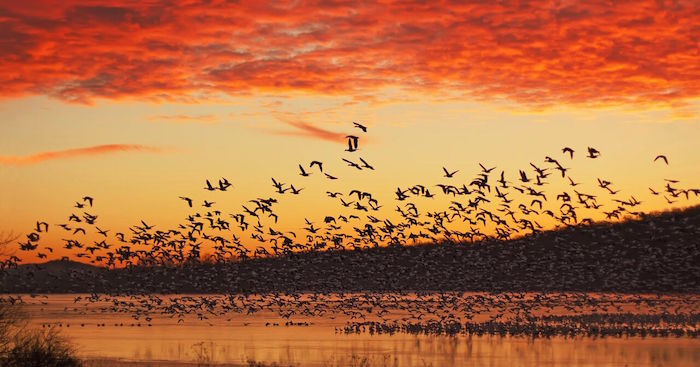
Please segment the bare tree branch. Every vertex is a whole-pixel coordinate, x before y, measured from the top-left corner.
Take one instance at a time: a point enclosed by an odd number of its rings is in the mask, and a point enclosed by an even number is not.
[[[15,241],[19,238],[19,235],[11,231],[3,231],[1,232],[0,233],[0,256],[8,255],[10,253],[8,248],[11,243]]]

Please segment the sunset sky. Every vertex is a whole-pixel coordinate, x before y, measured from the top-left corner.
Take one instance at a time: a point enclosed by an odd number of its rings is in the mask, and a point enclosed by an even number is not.
[[[391,217],[395,187],[444,182],[442,166],[459,171],[453,184],[465,183],[480,171],[479,163],[505,171],[511,181],[533,161],[540,166],[547,155],[560,159],[585,190],[596,191],[596,177],[610,179],[626,199],[633,194],[647,211],[669,207],[663,197],[651,197],[648,187],[662,187],[665,178],[680,180],[683,187],[700,187],[700,3],[692,0],[599,2],[579,1],[514,2],[400,2],[286,1],[264,6],[262,1],[223,2],[169,1],[113,1],[107,6],[97,1],[1,1],[0,8],[0,214],[2,229],[27,234],[38,220],[63,224],[83,195],[93,196],[101,227],[121,230],[142,220],[163,228],[175,225],[190,211],[178,196],[215,201],[221,211],[236,211],[251,198],[275,196],[270,177],[305,188],[301,196],[285,197],[280,204],[281,227],[300,228],[306,218],[321,222],[323,215],[339,212],[324,194],[326,190],[345,192],[357,188],[375,193]],[[300,177],[297,165],[317,159],[340,180],[330,181],[315,172],[311,177]],[[204,192],[205,179],[228,178],[234,186],[228,192]],[[374,165],[377,171],[356,171],[340,160],[362,157]],[[345,153],[347,133],[360,135],[360,151]],[[588,145],[601,151],[600,160],[584,159]],[[573,162],[560,151],[565,145],[577,149]],[[446,198],[423,203],[424,207],[445,207]],[[547,191],[566,189],[566,184],[554,179]],[[368,126],[366,135],[352,127],[353,120]],[[668,156],[669,166],[653,160],[659,153]],[[699,204],[692,198],[678,201],[674,206]],[[48,238],[61,239],[58,229]]]

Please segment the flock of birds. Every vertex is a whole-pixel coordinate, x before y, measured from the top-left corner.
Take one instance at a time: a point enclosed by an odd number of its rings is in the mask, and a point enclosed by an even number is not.
[[[572,337],[584,335],[591,337],[621,336],[700,337],[700,315],[696,312],[700,303],[698,295],[626,294],[574,292],[399,292],[325,293],[321,292],[291,293],[272,292],[263,294],[194,295],[119,295],[93,294],[51,299],[45,295],[12,298],[13,302],[22,302],[31,305],[43,315],[58,311],[74,313],[73,327],[150,327],[154,324],[184,324],[192,319],[214,326],[297,327],[311,327],[320,318],[335,326],[335,333],[400,333],[450,335],[458,334],[545,337],[561,336]],[[115,314],[131,315],[131,321],[118,319],[106,324],[107,315]],[[45,322],[42,327],[71,327],[70,319],[53,323]]]
[[[612,221],[643,215],[638,206],[643,203],[633,195],[626,197],[609,179],[599,178],[590,183],[576,182],[568,166],[577,154],[573,148],[563,147],[560,157],[546,156],[542,163],[531,163],[513,178],[504,171],[479,163],[479,173],[460,183],[455,170],[442,167],[443,181],[432,186],[421,184],[395,188],[393,215],[381,215],[386,204],[374,193],[358,187],[347,192],[329,191],[325,193],[341,212],[326,215],[317,222],[305,218],[305,225],[297,231],[280,230],[277,205],[289,195],[303,195],[304,187],[272,177],[270,191],[247,201],[237,211],[227,212],[208,199],[200,201],[185,195],[178,197],[191,212],[177,228],[161,229],[142,220],[124,232],[117,232],[100,225],[99,216],[93,212],[97,200],[90,196],[79,198],[65,222],[53,225],[41,220],[18,244],[24,258],[76,260],[111,268],[182,267],[207,261],[212,264],[238,263],[257,258],[290,259],[303,253],[361,250],[385,246],[403,246],[418,243],[441,243],[445,246],[507,240],[540,233],[549,228],[574,227],[591,224],[599,217]],[[251,300],[250,295],[172,297],[167,302],[155,295],[138,295],[140,287],[136,286],[126,299],[96,294],[75,300],[85,302],[109,302],[101,311],[130,312],[137,320],[157,312],[184,320],[185,315],[194,314],[200,319],[217,312],[253,313],[266,308],[289,320],[293,315],[316,316],[339,312],[351,321],[345,332],[364,330],[375,332],[447,330],[444,325],[453,325],[450,330],[491,330],[494,334],[506,329],[515,334],[512,323],[533,325],[537,313],[526,307],[541,307],[551,301],[546,293],[534,299],[527,293],[452,297],[448,294],[414,295],[403,303],[385,299],[391,295],[313,293],[307,302],[302,295],[267,294]],[[669,204],[698,197],[700,189],[682,187],[677,179],[665,179],[659,186],[649,188],[651,195],[663,196]],[[374,166],[362,157],[354,157],[360,149],[360,136],[348,134],[343,162],[356,171],[375,170]],[[318,175],[329,180],[338,180],[340,176],[330,173],[322,161],[314,160],[306,164],[298,164],[300,181]],[[584,294],[566,296],[567,304],[584,305],[598,312],[609,302]],[[203,191],[226,192],[234,186],[226,177],[205,180]],[[420,210],[421,199],[435,199],[439,195],[450,201],[443,210]],[[62,234],[62,249],[40,242],[43,235],[56,227]],[[499,316],[481,323],[454,329],[454,322],[462,322],[490,312]],[[11,256],[0,263],[0,274],[18,266],[21,257]],[[698,298],[691,297],[681,302],[690,302],[691,323],[697,323]],[[558,192],[547,192],[545,186],[559,179],[568,189]],[[586,147],[584,159],[599,159],[603,154],[594,147]],[[383,316],[401,309],[405,314],[392,320]],[[433,325],[424,330],[417,327],[424,316]],[[352,126],[365,135],[369,128],[355,121]],[[652,161],[669,165],[666,155],[659,155]],[[365,321],[373,309],[377,320]],[[511,309],[504,304],[515,304],[521,308]],[[671,305],[660,298],[657,304]],[[444,297],[438,301],[427,299],[431,297]]]

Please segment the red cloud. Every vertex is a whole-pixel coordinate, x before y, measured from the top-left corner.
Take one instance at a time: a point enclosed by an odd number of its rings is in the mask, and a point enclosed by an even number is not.
[[[293,121],[286,119],[282,119],[283,122],[297,129],[296,131],[276,131],[275,134],[282,135],[286,135],[303,136],[336,142],[344,141],[347,134],[330,131],[302,121]]]
[[[132,151],[152,153],[160,153],[166,151],[162,148],[131,144],[113,144],[109,145],[101,145],[97,146],[56,151],[44,152],[28,156],[0,156],[0,165],[27,165],[39,163],[49,160],[87,156],[101,155],[116,152]]]
[[[211,123],[217,123],[217,116],[211,114],[199,115],[195,115],[179,114],[177,115],[158,115],[150,116],[149,119],[153,121],[167,121],[181,123],[193,122],[206,124]]]
[[[384,87],[431,92],[450,91],[482,99],[504,98],[526,104],[572,103],[577,104],[671,102],[700,97],[700,68],[697,37],[700,7],[696,0],[662,1],[624,1],[605,4],[593,1],[527,1],[506,3],[475,1],[457,2],[391,1],[382,4],[314,1],[287,3],[248,1],[235,4],[217,0],[198,6],[189,0],[153,2],[116,1],[105,7],[93,1],[68,0],[60,2],[11,2],[0,6],[0,71],[0,96],[44,94],[75,102],[89,102],[95,98],[140,97],[158,99],[200,98],[221,92],[235,94],[262,91],[284,92],[290,90],[332,94],[367,94]]]

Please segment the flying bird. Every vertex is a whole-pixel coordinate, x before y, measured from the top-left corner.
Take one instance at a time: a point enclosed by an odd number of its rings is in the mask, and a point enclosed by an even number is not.
[[[358,128],[364,132],[366,133],[367,131],[367,127],[363,125],[356,122],[353,122],[354,127]]]
[[[103,230],[98,227],[95,227],[98,233],[99,234],[105,237],[107,237],[107,232],[108,234],[109,230]]]
[[[562,151],[565,155],[567,153],[569,154],[571,159],[573,159],[574,151],[573,149],[568,147],[564,147],[562,150]]]
[[[359,158],[362,163],[362,167],[365,168],[372,170],[376,169],[368,163],[362,158],[361,157]]]
[[[500,175],[499,181],[498,179],[497,182],[501,184],[502,188],[506,188],[508,187],[507,185],[508,181],[505,180],[505,173],[503,170]]]
[[[527,173],[522,170],[519,171],[520,176],[520,180],[525,183],[529,182],[530,181],[527,176],[526,174]]]
[[[348,149],[345,151],[352,152],[356,151],[358,147],[358,143],[359,139],[357,136],[351,135],[346,136],[346,137],[348,140]]]
[[[301,164],[298,165],[298,166],[300,170],[300,175],[304,177],[308,177],[310,174],[305,171]]]
[[[480,163],[479,164],[479,165],[482,169],[483,172],[488,174],[489,173],[495,169],[497,167],[495,167],[488,169]]]
[[[659,155],[654,159],[654,163],[655,162],[660,159],[661,159],[666,163],[664,164],[668,165],[668,160],[666,156],[664,155]]]
[[[588,157],[594,159],[599,157],[600,156],[600,152],[597,149],[590,147],[587,148],[588,154],[587,158]]]
[[[348,164],[348,166],[354,167],[358,169],[358,170],[362,170],[362,167],[356,163],[348,160],[344,158],[341,159]]]
[[[191,199],[187,197],[180,196],[179,198],[187,202],[188,206],[191,207],[192,207],[192,199]]]
[[[318,166],[320,171],[323,172],[323,163],[315,160],[311,162],[309,167],[312,168],[313,168],[314,165],[316,165]]]
[[[219,190],[224,191],[226,191],[232,184],[225,178],[223,178],[218,181],[219,186]]]
[[[300,188],[298,189],[293,186],[295,185],[290,185],[291,191],[291,193],[295,195],[299,195],[300,193],[304,188]]]
[[[42,233],[40,232],[48,232],[48,227],[49,227],[48,223],[44,222],[37,221],[36,224],[36,231]],[[44,230],[42,231],[42,228],[43,226]]]
[[[445,172],[444,177],[448,178],[452,178],[459,170],[456,170],[452,172],[450,172],[444,167],[442,167],[443,171]]]

